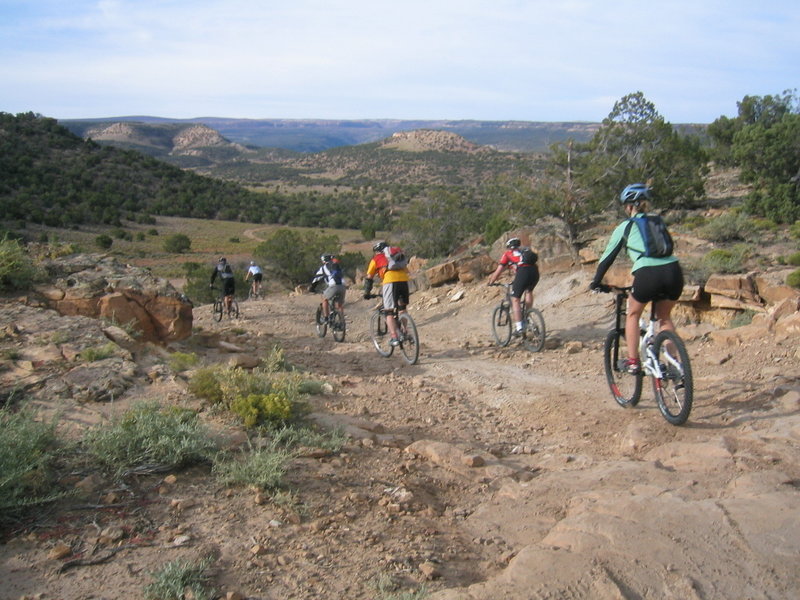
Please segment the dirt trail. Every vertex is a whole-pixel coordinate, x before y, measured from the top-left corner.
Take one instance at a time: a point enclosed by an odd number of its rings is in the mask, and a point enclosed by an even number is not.
[[[371,303],[349,292],[345,343],[315,337],[312,320],[320,296],[271,296],[262,301],[243,302],[239,321],[213,323],[207,306],[195,309],[195,325],[257,354],[278,341],[290,363],[332,383],[333,393],[311,398],[320,420],[346,425],[357,434],[340,456],[298,459],[287,476],[294,498],[287,504],[256,504],[252,492],[219,490],[204,474],[180,475],[174,487],[159,495],[160,476],[131,493],[150,504],[139,516],[152,524],[154,547],[142,547],[109,564],[54,576],[41,541],[20,540],[16,555],[4,551],[5,568],[16,566],[12,598],[38,591],[71,598],[134,598],[152,567],[177,556],[194,556],[210,548],[218,558],[213,578],[220,591],[236,591],[249,598],[381,598],[376,581],[391,581],[400,589],[426,588],[434,599],[551,598],[794,598],[800,586],[797,564],[800,548],[799,372],[797,337],[777,344],[767,340],[746,347],[720,348],[684,329],[695,372],[695,404],[688,425],[676,428],[664,422],[646,386],[639,408],[623,410],[612,401],[602,373],[601,343],[611,321],[610,297],[587,293],[583,274],[543,276],[535,303],[545,314],[550,342],[543,353],[531,354],[520,347],[498,349],[491,341],[489,318],[501,289],[470,285],[460,301],[450,301],[457,288],[449,286],[412,294],[412,311],[422,339],[420,364],[407,366],[399,355],[380,359],[366,336]],[[172,500],[188,497],[192,508],[176,512]],[[174,545],[178,530],[191,536],[186,548]],[[187,393],[178,386],[165,392],[181,400]],[[33,586],[24,561],[35,563]],[[209,360],[226,359],[210,349]]]

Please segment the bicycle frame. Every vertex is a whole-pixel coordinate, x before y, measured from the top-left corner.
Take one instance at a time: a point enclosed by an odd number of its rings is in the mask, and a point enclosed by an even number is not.
[[[639,354],[644,374],[653,377],[658,381],[663,378],[664,374],[653,350],[653,343],[657,334],[656,327],[657,320],[655,309],[655,302],[650,302],[650,317],[648,322],[641,316],[639,326]],[[625,331],[625,319],[627,315],[627,309],[626,305],[630,288],[620,288],[615,297],[615,328],[620,331]],[[669,357],[674,366],[679,366],[673,358]],[[616,361],[619,357],[614,357]]]
[[[503,283],[499,284],[495,283],[490,285],[501,285],[505,287],[505,297],[501,300],[500,307],[507,309],[511,312],[513,308],[512,301],[512,291],[513,283]],[[520,306],[522,315],[525,315],[527,308],[527,304],[523,293],[523,297],[520,298]]]

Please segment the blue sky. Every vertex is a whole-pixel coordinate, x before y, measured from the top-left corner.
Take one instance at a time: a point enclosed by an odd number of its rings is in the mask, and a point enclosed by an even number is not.
[[[637,0],[207,0],[0,0],[0,112],[16,113],[31,111],[55,118],[149,115],[176,118],[207,116],[248,118],[411,119],[463,119],[549,121],[600,121],[610,112],[616,99],[641,90],[667,121],[707,123],[722,115],[736,116],[736,103],[746,95],[773,94],[800,87],[800,1],[683,0],[652,2]]]

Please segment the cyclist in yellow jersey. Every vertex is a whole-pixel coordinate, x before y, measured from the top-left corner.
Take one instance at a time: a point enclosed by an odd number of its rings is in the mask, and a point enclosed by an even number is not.
[[[390,260],[388,255],[389,245],[383,241],[379,241],[373,247],[374,254],[367,268],[364,285],[364,298],[369,299],[376,274],[381,279],[382,285],[381,289],[384,309],[391,310],[396,308],[398,312],[405,312],[408,305],[410,296],[408,282],[410,278],[407,268],[390,269]],[[398,331],[395,317],[387,313],[386,320],[391,339],[390,343],[393,347],[399,345]]]

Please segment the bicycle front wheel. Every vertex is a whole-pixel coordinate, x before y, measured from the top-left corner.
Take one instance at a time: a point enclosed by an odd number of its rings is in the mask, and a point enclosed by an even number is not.
[[[624,367],[624,363],[628,356],[624,332],[620,330],[611,330],[607,335],[604,346],[604,364],[607,381],[615,401],[623,407],[636,406],[641,396],[643,375],[640,373],[636,375],[630,375]]]
[[[323,338],[326,334],[327,330],[327,321],[323,313],[322,305],[317,307],[315,318],[315,322],[316,332],[319,338]]]
[[[233,319],[235,318],[239,318],[240,315],[239,310],[238,302],[236,300],[232,300],[231,303],[230,307],[230,311],[228,314],[229,318]]]
[[[388,328],[385,316],[382,312],[376,310],[373,314],[370,321],[370,333],[373,344],[378,354],[384,357],[389,357],[393,352],[394,348],[390,343],[390,336],[388,332]]]
[[[532,308],[527,311],[526,316],[525,328],[523,342],[526,349],[532,352],[540,352],[544,346],[546,334],[544,318],[541,312],[538,309]]]
[[[343,311],[339,309],[335,309],[332,313],[332,320],[331,324],[332,334],[336,342],[343,342],[346,334],[346,324]]]
[[[502,347],[507,347],[511,339],[511,327],[512,327],[510,311],[507,306],[501,305],[495,308],[492,317],[492,333],[498,345]]]
[[[405,359],[408,364],[413,365],[417,363],[419,356],[419,342],[417,328],[411,316],[406,313],[401,313],[398,317],[398,326],[401,337],[400,348]]]
[[[221,300],[215,300],[213,304],[212,313],[213,319],[218,322],[220,322],[222,318],[223,314],[223,304]]]
[[[678,425],[685,423],[689,416],[693,401],[693,381],[692,372],[687,350],[683,341],[673,331],[662,331],[655,338],[653,349],[662,372],[663,378],[653,377],[653,389],[656,400],[663,417],[671,424]]]

